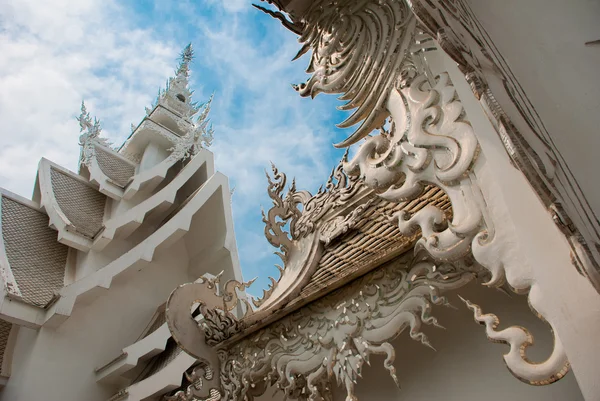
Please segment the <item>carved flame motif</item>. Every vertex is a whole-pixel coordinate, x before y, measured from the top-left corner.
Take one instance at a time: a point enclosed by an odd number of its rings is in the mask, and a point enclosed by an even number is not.
[[[328,222],[326,217],[330,214],[343,207],[364,187],[358,177],[345,174],[342,164],[346,162],[347,152],[340,163],[333,170],[323,190],[322,186],[314,196],[309,191],[297,191],[294,180],[285,195],[284,193],[287,177],[272,164],[273,177],[266,175],[269,183],[268,193],[274,204],[266,214],[262,211],[266,239],[279,250],[275,252],[283,261],[283,267],[276,265],[282,275],[276,280],[270,276],[271,283],[268,289],[264,291],[261,298],[252,300],[255,306],[259,307],[274,293],[288,266],[293,255],[298,256],[305,252],[299,242],[319,229],[322,231],[321,240],[327,244],[335,237],[348,230],[355,224],[359,216],[370,204],[365,204],[357,210],[345,217],[340,217]]]
[[[499,256],[507,253],[507,244],[503,242],[492,222],[484,219],[481,197],[476,181],[470,174],[478,152],[478,144],[471,126],[464,118],[463,108],[447,75],[443,73],[431,88],[423,75],[419,74],[405,86],[391,89],[387,104],[392,123],[389,131],[382,130],[380,134],[369,138],[361,147],[353,160],[344,166],[351,172],[360,172],[366,184],[376,189],[384,199],[400,201],[417,197],[425,184],[433,184],[443,189],[451,200],[453,211],[452,222],[446,222],[444,214],[440,209],[430,205],[410,216],[403,210],[392,217],[397,220],[400,231],[408,234],[419,228],[423,236],[417,243],[415,249],[424,249],[438,261],[457,261],[472,257],[491,273],[491,278],[486,284],[490,286],[502,286],[507,278],[506,269],[516,267],[503,264]],[[511,345],[511,351],[505,359],[508,369],[522,381],[533,384],[548,384],[563,377],[569,366],[559,338],[554,336],[555,345],[551,356],[541,364],[532,364],[517,350],[525,348],[531,340],[531,336],[526,329],[514,326],[505,330],[497,337]],[[508,283],[514,288],[527,288],[532,284],[513,279]],[[530,304],[534,309],[539,305],[530,299]],[[488,335],[493,339],[493,330],[488,328]]]
[[[319,93],[341,93],[340,100],[347,101],[340,109],[345,110],[356,109],[348,119],[338,125],[342,129],[361,123],[352,136],[335,146],[346,147],[367,136],[372,130],[382,126],[389,113],[384,108],[389,89],[395,84],[399,70],[412,39],[415,23],[415,19],[404,1],[338,0],[314,1],[302,19],[305,23],[299,41],[304,44],[297,57],[313,49],[307,72],[312,74],[308,82],[295,87],[302,96],[315,96]]]
[[[178,126],[186,133],[175,144],[172,148],[166,149],[172,153],[168,156],[177,160],[189,158],[197,154],[200,149],[207,148],[212,144],[214,132],[208,116],[214,95],[212,95],[207,102],[199,106],[201,110],[194,123],[190,124],[187,120],[191,120],[192,116],[178,121]]]
[[[424,27],[437,41],[440,47],[457,62],[477,98],[490,110],[488,114],[497,126],[497,131],[511,159],[526,177],[542,201],[555,216],[555,221],[570,243],[577,268],[587,277],[600,292],[600,223],[559,149],[555,144],[552,136],[545,127],[533,105],[489,36],[477,19],[465,0],[414,0],[407,2]]]
[[[405,259],[375,271],[287,317],[268,328],[254,334],[226,350],[220,351],[221,367],[221,381],[225,399],[251,399],[265,390],[266,384],[273,384],[283,391],[287,398],[316,400],[329,398],[328,377],[334,377],[347,391],[347,400],[354,400],[354,386],[361,373],[362,365],[369,362],[370,355],[381,354],[387,356],[384,365],[394,380],[398,381],[393,363],[395,356],[394,348],[387,342],[406,328],[413,339],[427,346],[432,347],[427,338],[420,330],[422,323],[439,326],[436,319],[429,314],[432,304],[446,305],[448,301],[438,293],[442,291],[461,287],[472,279],[474,274],[458,270],[452,265],[435,266],[432,262]]]
[[[363,186],[356,175],[347,175],[342,166],[346,162],[347,152],[340,163],[333,169],[324,189],[320,188],[314,196],[307,191],[298,191],[293,180],[287,193],[283,195],[287,177],[272,164],[273,178],[267,174],[269,197],[273,200],[273,205],[266,215],[263,210],[263,221],[265,225],[265,235],[268,241],[275,247],[280,249],[276,254],[286,263],[290,252],[295,246],[294,241],[301,239],[314,231],[327,214],[345,205]],[[289,223],[289,233],[284,229]]]
[[[395,215],[402,232],[411,233],[416,226],[424,233],[417,246],[426,248],[432,255],[441,260],[458,260],[468,253],[474,236],[481,230],[482,216],[472,199],[464,196],[465,188],[472,184],[467,173],[475,159],[479,147],[470,124],[462,120],[463,109],[446,74],[442,74],[432,89],[423,74],[416,77],[409,86],[402,89],[393,89],[389,95],[388,106],[391,113],[391,129],[378,135],[367,138],[351,162],[345,164],[345,168],[352,173],[360,173],[367,185],[376,189],[381,197],[393,201],[402,201],[418,197],[427,183],[434,183],[443,189],[453,200],[453,221],[449,225],[445,220],[445,214],[439,209],[429,205],[413,216],[408,216],[404,210]],[[458,208],[459,201],[469,203],[472,207]]]
[[[286,175],[282,173],[272,164],[273,179],[267,172],[268,187],[267,191],[270,198],[272,199],[273,205],[266,214],[262,210],[262,217],[265,224],[265,236],[271,245],[280,250],[275,252],[282,260],[285,265],[289,252],[294,247],[293,240],[297,239],[296,234],[295,226],[298,219],[301,215],[301,210],[297,207],[307,201],[311,196],[308,191],[296,191],[295,181],[293,181],[287,193],[283,195],[287,179]],[[283,228],[289,223],[289,233]]]
[[[464,110],[447,75],[443,74],[434,82],[426,73],[427,67],[409,52],[424,51],[422,44],[416,44],[414,17],[407,12],[406,3],[415,12],[426,26],[443,25],[445,13],[455,12],[449,2],[413,1],[409,2],[386,0],[342,1],[315,0],[302,16],[295,16],[295,21],[302,21],[303,31],[300,41],[304,43],[299,55],[312,51],[308,72],[313,74],[307,84],[297,88],[301,95],[315,95],[320,92],[343,94],[339,99],[350,100],[344,108],[357,108],[354,114],[339,126],[346,127],[363,120],[358,130],[339,146],[348,146],[378,128],[380,133],[366,139],[353,160],[344,166],[349,173],[359,173],[364,182],[387,200],[402,201],[416,198],[425,184],[433,184],[444,190],[452,203],[453,217],[449,223],[440,209],[430,205],[411,216],[402,211],[394,216],[402,233],[411,234],[418,228],[423,234],[415,249],[424,249],[438,261],[455,261],[474,258],[492,274],[487,285],[501,286],[509,276],[510,287],[525,290],[536,285],[534,279],[521,277],[515,272],[521,268],[508,258],[509,245],[504,239],[507,234],[484,218],[485,203],[472,170],[479,148],[474,132],[464,117]],[[529,363],[525,359],[505,358],[509,369],[526,382],[540,382],[538,365]],[[549,380],[564,372],[564,353],[555,335],[555,351],[543,366]],[[528,337],[522,328],[514,327],[506,334],[511,336],[510,344],[525,344]],[[452,36],[452,28],[435,37],[446,44],[458,42]],[[466,64],[473,53],[458,51]],[[389,117],[392,124],[389,130],[384,129],[384,122]],[[531,308],[541,307],[530,298]],[[426,10],[431,14],[417,12]]]
[[[84,101],[81,102],[81,112],[79,117],[77,117],[80,127],[81,134],[79,138],[79,144],[81,147],[80,163],[89,166],[95,154],[94,146],[97,144],[103,146],[110,147],[111,143],[107,139],[100,136],[101,130],[100,121],[95,118],[93,120],[86,108]]]

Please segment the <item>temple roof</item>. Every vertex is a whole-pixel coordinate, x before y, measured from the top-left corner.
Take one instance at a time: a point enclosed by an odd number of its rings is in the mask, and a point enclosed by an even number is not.
[[[286,176],[273,166],[273,176],[268,176],[269,183],[268,192],[273,202],[273,207],[263,214],[266,238],[275,248],[283,263],[279,268],[281,274],[278,279],[271,278],[272,284],[264,293],[262,298],[253,300],[254,308],[238,293],[250,284],[231,281],[220,286],[218,277],[214,279],[209,278],[173,292],[167,304],[167,321],[174,336],[185,351],[198,357],[205,352],[205,345],[219,349],[226,349],[249,335],[278,321],[302,307],[325,296],[414,248],[421,235],[419,229],[408,235],[401,233],[397,220],[407,218],[429,205],[438,206],[448,220],[452,213],[447,195],[438,187],[424,185],[420,195],[410,201],[400,202],[387,201],[364,185],[360,177],[348,175],[343,168],[347,163],[345,156],[341,163],[334,169],[325,186],[314,195],[306,191],[297,190],[294,181],[286,192]],[[204,318],[200,323],[205,338],[191,339],[193,322],[184,323],[188,303],[192,305],[199,299],[204,301],[200,308]],[[219,288],[219,296],[214,292]]]
[[[1,226],[2,236],[0,261],[3,271],[3,276],[12,275],[12,280],[6,280],[8,284],[13,283],[9,287],[12,291],[11,295],[19,298],[23,301],[36,306],[45,307],[53,300],[58,292],[64,285],[65,269],[68,247],[56,241],[56,232],[48,226],[48,217],[36,204],[2,190],[1,197]]]

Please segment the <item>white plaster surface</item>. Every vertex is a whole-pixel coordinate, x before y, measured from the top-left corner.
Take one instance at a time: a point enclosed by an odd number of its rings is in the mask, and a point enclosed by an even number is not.
[[[600,146],[600,80],[598,76],[600,61],[600,45],[585,46],[586,42],[600,40],[600,2],[592,0],[572,0],[568,1],[554,0],[498,0],[478,1],[468,0],[470,5],[500,51],[532,102],[559,150],[566,160],[596,214],[600,214],[600,193],[598,189],[595,165],[597,150]]]
[[[128,280],[115,280],[111,287],[89,304],[75,307],[69,319],[56,329],[42,327],[38,332],[24,327],[20,332],[15,351],[11,378],[0,394],[0,400],[21,401],[52,401],[105,400],[118,391],[117,387],[106,386],[96,383],[95,368],[104,364],[111,358],[119,355],[122,349],[133,343],[142,332],[160,304],[164,303],[173,288],[180,284],[195,279],[187,275],[187,254],[183,241],[178,241],[166,251],[156,253],[155,260]]]

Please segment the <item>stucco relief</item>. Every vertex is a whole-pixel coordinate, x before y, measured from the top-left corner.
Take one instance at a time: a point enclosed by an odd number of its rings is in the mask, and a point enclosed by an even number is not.
[[[80,162],[88,167],[91,167],[92,160],[95,156],[95,145],[100,145],[109,148],[111,147],[111,143],[107,139],[100,136],[101,130],[100,122],[97,118],[92,119],[86,108],[85,104],[82,100],[81,107],[81,112],[79,117],[77,117],[80,127],[81,134],[79,138],[79,144],[81,148]]]
[[[315,400],[330,399],[330,376],[347,391],[347,400],[355,400],[354,387],[360,377],[363,366],[372,354],[381,354],[385,356],[384,366],[397,384],[401,381],[393,365],[395,351],[389,342],[406,329],[411,338],[425,346],[432,347],[427,338],[420,330],[422,324],[439,326],[436,319],[430,314],[432,305],[448,305],[441,292],[462,287],[476,275],[476,267],[471,271],[464,266],[460,269],[451,264],[437,265],[430,261],[417,258],[404,257],[353,282],[349,285],[307,306],[228,348],[219,351],[221,366],[221,383],[223,391],[223,399],[232,400],[250,399],[261,394],[269,386],[274,386],[283,392],[287,398]]]
[[[295,87],[302,96],[314,96],[320,92],[341,94],[340,99],[348,101],[342,108],[355,111],[340,127],[359,126],[348,139],[335,146],[346,147],[364,139],[354,158],[341,164],[346,175],[387,200],[400,202],[417,198],[427,184],[442,188],[451,201],[453,214],[450,222],[441,209],[430,204],[412,215],[404,211],[390,217],[407,236],[418,229],[423,235],[414,248],[418,256],[424,250],[434,261],[417,258],[381,268],[258,331],[244,334],[245,324],[262,314],[247,310],[243,317],[228,316],[228,307],[210,303],[212,310],[201,313],[208,323],[190,321],[189,310],[173,311],[179,319],[189,318],[185,328],[170,324],[174,338],[193,339],[190,354],[210,353],[221,380],[203,388],[203,400],[218,386],[223,399],[250,399],[263,393],[269,385],[276,385],[289,399],[329,399],[330,376],[346,389],[349,401],[354,399],[354,385],[369,354],[385,354],[385,366],[398,383],[393,364],[394,350],[388,342],[406,327],[414,340],[430,345],[419,329],[421,325],[438,323],[428,313],[432,304],[445,303],[439,292],[459,288],[475,276],[484,278],[488,286],[500,287],[506,284],[514,291],[536,293],[540,288],[535,276],[511,256],[510,233],[487,216],[485,199],[478,186],[479,142],[448,74],[433,77],[417,53],[427,50],[420,30],[428,23],[415,2],[360,0],[313,1],[301,19],[286,20],[283,14],[273,15],[301,34],[302,47],[299,56],[312,50],[308,72],[312,74],[308,82]],[[286,178],[273,167],[274,179],[269,178],[269,193],[275,206],[264,217],[267,239],[279,250],[285,266],[296,253],[313,260],[315,228],[320,227],[318,240],[323,243],[352,223],[353,215],[334,217],[322,226],[316,224],[337,201],[331,190],[315,197],[292,186],[284,196]],[[570,366],[559,337],[555,334],[552,354],[540,364],[527,360],[525,350],[533,341],[528,329],[516,326],[497,331],[498,319],[494,314],[484,315],[478,307],[464,300],[479,322],[485,325],[488,338],[511,346],[504,358],[507,367],[518,379],[535,386],[551,383],[565,376]],[[274,284],[265,297],[276,305],[289,299],[288,288],[299,289],[291,283],[282,290]],[[485,87],[485,76],[473,68],[465,73],[475,91]],[[452,30],[433,35],[449,53],[448,43],[457,42]],[[460,50],[460,62],[481,66],[471,53]],[[204,303],[204,294],[186,294],[187,309],[195,302]],[[543,319],[539,297],[528,297],[533,311]],[[259,312],[270,311],[259,302]],[[234,341],[222,340],[237,334]],[[298,268],[299,259],[289,264]]]
[[[296,189],[295,181],[294,179],[284,195],[287,177],[272,164],[272,177],[267,173],[268,186],[267,190],[273,204],[266,214],[262,212],[266,238],[273,247],[280,249],[276,253],[282,260],[284,266],[288,262],[291,251],[299,246],[296,242],[314,232],[327,215],[346,206],[348,201],[356,195],[364,186],[356,175],[349,175],[344,171],[343,167],[347,157],[347,152],[339,164],[334,168],[324,188],[320,188],[314,196],[308,191]],[[337,228],[329,224],[321,229],[326,231],[322,241],[331,240]],[[346,218],[351,220],[351,215]],[[365,206],[360,209],[364,210]]]
[[[406,44],[413,32],[408,25],[416,26],[432,38],[459,66],[486,111],[515,166],[523,173],[569,242],[573,251],[575,267],[600,291],[600,223],[572,173],[529,99],[495,45],[464,0],[353,1],[314,0],[303,15],[294,15],[288,20],[284,15],[259,8],[282,21],[283,25],[300,36],[299,41],[304,45],[297,56],[313,50],[307,71],[313,75],[307,83],[296,86],[302,96],[314,96],[320,92],[342,93],[341,100],[349,100],[341,109],[356,109],[352,116],[338,126],[346,128],[362,121],[356,132],[340,145],[347,146],[379,126],[387,114],[383,110],[386,91],[380,88],[390,87],[396,78],[397,71],[407,53]],[[413,14],[419,20],[415,25]]]
[[[514,164],[521,170],[540,198],[552,214],[557,225],[568,239],[573,250],[575,266],[600,290],[600,224],[574,177],[532,104],[514,76],[508,65],[470,8],[464,0],[412,0],[407,2],[427,32],[435,38],[442,49],[457,62],[476,96],[484,106]]]
[[[416,5],[398,1],[333,1],[313,1],[299,20],[302,28],[300,55],[312,50],[307,72],[312,74],[308,82],[297,87],[302,96],[313,96],[319,93],[341,93],[340,99],[348,101],[344,109],[356,109],[350,118],[339,126],[346,127],[362,122],[349,138],[336,146],[348,146],[366,137],[353,160],[344,165],[349,174],[359,174],[366,184],[387,200],[403,201],[417,197],[425,184],[433,184],[443,189],[451,200],[453,212],[452,221],[448,222],[439,208],[429,206],[411,216],[403,212],[393,216],[402,232],[408,234],[419,228],[423,234],[415,249],[424,249],[438,261],[475,260],[489,272],[488,286],[500,286],[507,282],[514,289],[525,292],[538,286],[536,278],[509,257],[510,248],[506,233],[485,215],[485,200],[479,189],[474,168],[479,150],[477,139],[454,88],[447,75],[431,76],[426,65],[414,53],[422,51],[424,47],[416,39],[420,29],[411,10]],[[523,355],[513,359],[514,350],[524,347],[529,336],[524,328],[514,327],[503,333],[510,336],[511,351],[504,358],[509,370],[523,381],[533,384],[543,384],[560,379],[568,365],[559,337],[554,335],[555,348],[550,358],[540,364],[530,364]],[[537,299],[529,298],[534,311],[541,309]],[[379,134],[367,136],[377,129]]]

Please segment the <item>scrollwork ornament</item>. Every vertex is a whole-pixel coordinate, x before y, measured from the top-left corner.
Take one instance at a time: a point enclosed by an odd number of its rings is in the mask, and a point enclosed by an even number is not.
[[[310,192],[297,190],[294,179],[285,196],[284,193],[287,177],[272,164],[273,178],[267,173],[269,197],[272,199],[273,205],[266,214],[262,211],[266,239],[275,247],[280,250],[275,252],[281,258],[285,265],[289,258],[290,252],[297,248],[295,241],[302,239],[314,232],[319,226],[325,222],[327,215],[347,205],[350,200],[364,187],[356,175],[349,175],[344,171],[343,166],[347,157],[347,152],[341,161],[333,170],[324,188],[319,188],[318,192],[313,196]],[[289,232],[283,228],[289,224]]]
[[[501,256],[506,254],[503,237],[485,217],[485,201],[479,189],[473,167],[477,161],[479,145],[454,88],[446,73],[433,80],[426,75],[427,68],[410,51],[422,51],[423,45],[415,43],[417,25],[411,11],[422,1],[335,1],[313,1],[303,16],[295,16],[303,25],[300,55],[312,50],[308,71],[312,75],[307,83],[296,87],[302,96],[314,96],[319,93],[341,93],[340,99],[349,101],[342,109],[356,109],[351,117],[339,126],[346,127],[361,122],[357,130],[337,146],[347,146],[365,138],[353,159],[343,165],[349,174],[358,174],[367,186],[389,201],[406,201],[415,199],[426,185],[434,185],[444,190],[452,205],[452,220],[447,222],[445,214],[439,208],[429,205],[412,215],[400,211],[393,217],[402,233],[411,234],[420,229],[422,236],[414,249],[426,251],[438,261],[476,260],[491,273],[487,286],[501,286],[507,280],[511,287],[525,292],[534,281],[517,280],[515,274],[507,274],[505,270],[518,268],[504,263]],[[509,369],[520,372],[526,382],[528,374],[535,375],[535,365],[511,359]],[[445,43],[456,43],[455,30],[449,30],[432,36]],[[560,373],[564,367],[554,355],[548,361],[549,372]],[[515,327],[511,332],[515,345],[524,338],[523,329]],[[482,79],[475,74],[475,68],[470,71],[475,88],[481,86]],[[469,57],[469,52],[458,49],[462,58]],[[446,12],[449,5],[437,2]],[[554,351],[564,355],[564,351],[558,347]],[[424,25],[428,24],[421,15],[417,13]],[[540,306],[530,299],[532,307]]]
[[[543,203],[555,217],[555,222],[567,239],[573,251],[573,262],[580,272],[589,278],[593,285],[600,291],[600,223],[574,175],[556,144],[552,134],[547,130],[537,111],[485,29],[478,20],[465,0],[410,0],[408,4],[427,32],[436,39],[438,44],[458,65],[475,95],[485,107],[507,152],[515,166],[522,172]]]
[[[251,399],[257,392],[256,385],[272,384],[283,392],[287,398],[316,400],[329,398],[329,377],[333,377],[347,392],[347,400],[354,400],[354,386],[361,374],[362,367],[374,353],[385,355],[384,365],[395,382],[400,383],[393,365],[395,352],[389,341],[405,329],[409,332],[410,337],[424,345],[432,347],[427,338],[420,330],[422,324],[439,326],[436,319],[430,315],[431,305],[447,305],[447,300],[439,294],[450,289],[462,287],[474,277],[475,272],[458,271],[455,267],[449,264],[438,266],[425,260],[403,260],[390,264],[367,275],[336,292],[329,295],[239,342],[226,350],[220,350],[221,368],[221,380],[225,399]]]

